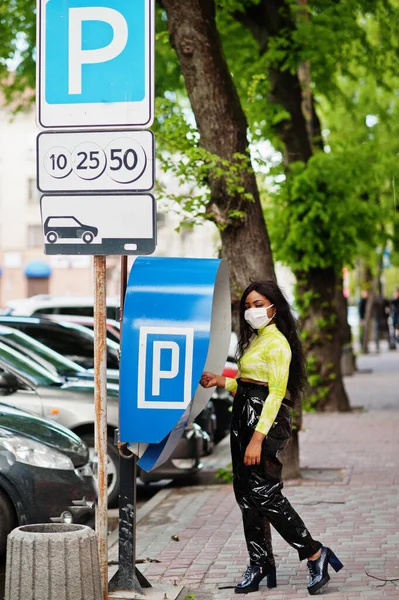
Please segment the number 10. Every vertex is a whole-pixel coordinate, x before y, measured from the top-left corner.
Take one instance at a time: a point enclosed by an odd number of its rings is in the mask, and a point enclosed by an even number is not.
[[[57,157],[54,153],[50,157],[51,162],[52,160],[52,169],[55,170],[57,169],[62,171],[63,170],[67,167],[68,162],[67,157],[63,154],[59,154]]]

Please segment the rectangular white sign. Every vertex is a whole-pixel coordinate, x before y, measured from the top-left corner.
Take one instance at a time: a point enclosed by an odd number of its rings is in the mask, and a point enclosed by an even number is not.
[[[44,241],[44,253],[50,255],[151,255],[156,249],[156,210],[154,197],[150,194],[104,195],[71,196],[41,196],[41,212]]]
[[[122,192],[149,191],[153,188],[155,176],[155,154],[153,133],[147,130],[133,131],[112,131],[50,132],[40,133],[37,139],[37,186],[41,192],[76,192],[99,192],[118,191]]]
[[[154,0],[96,0],[53,1],[37,0],[38,57],[37,66],[38,111],[37,116],[38,126],[44,128],[70,128],[132,127],[145,128],[151,126],[154,116]]]

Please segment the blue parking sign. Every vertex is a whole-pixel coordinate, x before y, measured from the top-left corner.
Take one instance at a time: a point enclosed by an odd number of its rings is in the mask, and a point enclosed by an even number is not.
[[[120,441],[129,443],[149,445],[140,459],[139,466],[148,472],[168,459],[188,424],[204,409],[212,391],[198,386],[203,370],[222,372],[228,351],[231,331],[230,298],[228,271],[224,262],[216,259],[192,259],[140,257],[134,262],[129,278],[125,301],[122,334],[120,373]]]
[[[46,102],[53,104],[123,102],[129,93],[131,100],[138,102],[144,100],[145,90],[145,42],[144,37],[145,9],[145,0],[113,0],[111,9],[108,0],[87,0],[82,7],[82,0],[50,0],[46,6],[46,20],[52,25],[46,29],[46,80],[45,84]],[[70,30],[75,31],[75,35],[69,36]]]
[[[39,0],[38,75],[39,103],[38,122],[42,127],[91,127],[125,125],[135,127],[149,126],[153,118],[153,101],[154,9],[153,0]]]

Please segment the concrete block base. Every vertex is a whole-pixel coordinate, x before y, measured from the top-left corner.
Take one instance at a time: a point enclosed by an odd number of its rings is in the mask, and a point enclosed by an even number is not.
[[[97,542],[97,538],[93,530],[83,525],[49,524],[25,525],[14,529],[8,537],[7,550],[5,600],[102,600]]]

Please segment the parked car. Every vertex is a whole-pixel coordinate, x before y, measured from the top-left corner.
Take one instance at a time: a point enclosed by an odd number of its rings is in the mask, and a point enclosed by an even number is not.
[[[43,316],[54,321],[58,322],[71,323],[75,323],[85,327],[89,329],[94,330],[94,317],[75,315],[44,314]],[[115,342],[120,343],[120,322],[113,319],[106,319],[106,333],[108,338]]]
[[[0,324],[0,341],[11,347],[37,362],[43,367],[58,376],[66,380],[76,380],[80,379],[93,381],[94,377],[94,369],[86,369],[77,363],[67,358],[19,330],[9,327]],[[119,383],[119,371],[107,370],[107,378],[110,383]]]
[[[5,555],[7,534],[15,527],[26,524],[51,522],[92,524],[94,516],[94,509],[97,496],[96,484],[89,460],[89,450],[79,437],[62,426],[1,403],[0,404],[0,559]],[[15,378],[11,373],[2,371],[0,375],[0,395],[7,395],[11,386],[15,385]]]
[[[21,331],[7,326],[0,325],[0,341],[20,352],[29,358],[33,359],[46,369],[66,379],[75,379],[80,378],[93,379],[93,373],[85,369],[81,366],[47,347]]]
[[[70,360],[77,363],[82,367],[86,369],[94,369],[94,335],[93,331],[75,323],[56,322],[42,317],[31,317],[0,315],[0,325],[4,325],[19,330]],[[112,375],[112,370],[114,371],[113,375],[118,377],[119,369],[119,344],[109,339],[107,341],[107,362],[108,374]]]
[[[43,418],[48,418],[71,429],[85,442],[94,458],[94,428],[95,414],[93,398],[94,394],[94,382],[90,380],[65,380],[9,346],[0,341],[0,367],[7,375],[8,386],[3,386],[1,393],[3,402],[33,413]],[[174,452],[168,461],[152,472],[148,474],[140,470],[138,474],[142,481],[152,481],[196,474],[202,467],[201,459],[207,439],[201,428],[193,426],[185,431]],[[108,454],[108,497],[110,505],[116,504],[119,492],[119,454],[114,442],[114,432],[118,424],[118,384],[107,383]]]
[[[230,391],[223,388],[217,387],[213,393],[211,398],[207,405],[206,409],[211,410],[215,415],[215,422],[212,440],[215,445],[219,442],[229,433],[232,416],[232,408],[234,399],[234,395]],[[236,335],[233,331],[231,335],[228,357],[222,375],[225,377],[236,378],[238,373],[238,367],[236,358],[237,344],[238,340]],[[197,417],[196,422],[202,427],[203,412]],[[207,430],[204,424],[206,432]]]
[[[12,300],[7,303],[6,314],[10,314],[26,316],[48,314],[60,314],[86,316],[93,317],[94,313],[94,297],[83,297],[71,295],[55,296],[48,294],[40,294],[28,298]],[[115,319],[117,310],[120,304],[119,297],[114,296],[106,298],[107,310],[107,317],[111,319]]]

